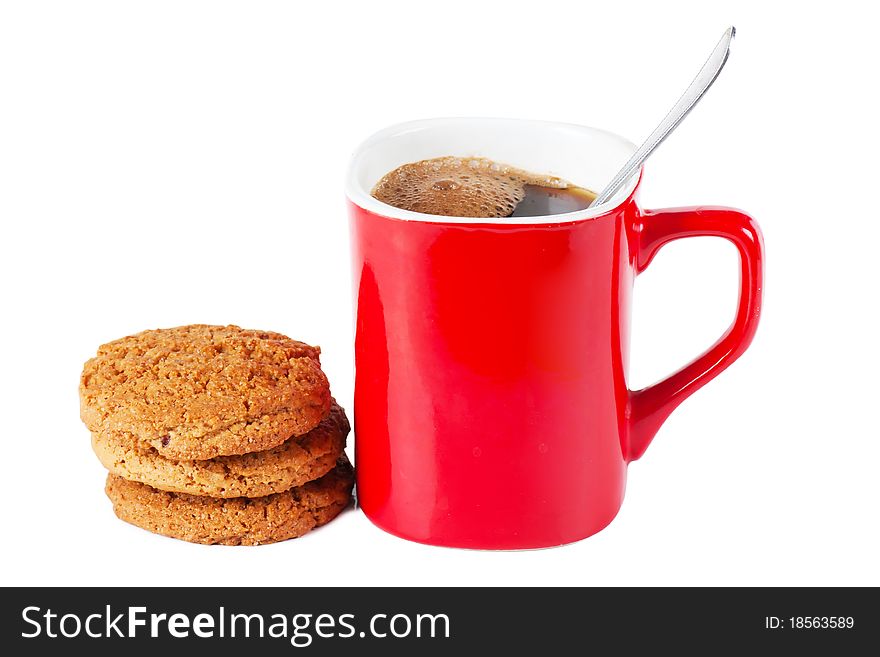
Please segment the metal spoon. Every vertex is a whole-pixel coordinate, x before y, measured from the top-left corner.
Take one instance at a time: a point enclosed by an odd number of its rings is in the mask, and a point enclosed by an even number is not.
[[[664,140],[681,122],[703,96],[719,75],[728,58],[732,41],[735,35],[735,27],[731,26],[726,31],[695,78],[678,101],[661,122],[590,205],[594,207],[609,200]]]

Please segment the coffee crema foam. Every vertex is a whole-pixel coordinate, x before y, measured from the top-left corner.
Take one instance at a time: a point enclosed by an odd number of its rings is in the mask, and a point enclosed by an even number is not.
[[[571,184],[557,177],[537,175],[481,157],[462,158],[447,156],[403,165],[385,175],[373,188],[372,195],[378,200],[398,208],[433,215],[478,218],[498,218],[511,216],[525,196],[527,185],[566,190]]]

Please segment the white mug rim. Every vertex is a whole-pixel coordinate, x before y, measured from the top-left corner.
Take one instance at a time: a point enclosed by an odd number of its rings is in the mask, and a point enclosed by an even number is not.
[[[579,211],[535,217],[478,218],[428,214],[397,208],[376,199],[361,183],[359,175],[365,155],[371,148],[382,142],[405,133],[430,128],[469,123],[507,123],[512,127],[519,125],[550,130],[566,130],[601,136],[615,141],[632,152],[636,151],[636,145],[616,133],[602,129],[569,123],[539,120],[484,117],[448,117],[410,121],[394,124],[376,132],[362,142],[353,153],[346,176],[346,195],[352,203],[374,214],[398,220],[421,222],[483,225],[487,224],[510,225],[532,225],[566,223],[592,219],[612,213],[631,198],[640,183],[642,172],[641,168],[631,176],[625,185],[608,202]]]

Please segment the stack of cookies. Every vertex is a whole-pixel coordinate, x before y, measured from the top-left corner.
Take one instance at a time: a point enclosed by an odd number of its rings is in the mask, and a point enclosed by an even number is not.
[[[147,331],[103,345],[85,365],[80,382],[81,418],[92,433],[92,447],[109,474],[105,489],[119,518],[150,531],[199,544],[253,545],[295,538],[333,519],[350,501],[354,473],[343,452],[350,427],[344,412],[331,397],[328,381],[320,366],[319,349],[276,333],[218,326],[196,325]]]

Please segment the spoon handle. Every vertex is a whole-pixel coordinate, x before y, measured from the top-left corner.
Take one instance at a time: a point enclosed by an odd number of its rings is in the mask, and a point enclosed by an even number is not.
[[[703,96],[718,76],[725,64],[729,55],[731,43],[735,35],[735,27],[731,26],[725,32],[705,63],[687,89],[661,122],[596,198],[590,206],[596,206],[609,200],[648,157],[681,122]]]

